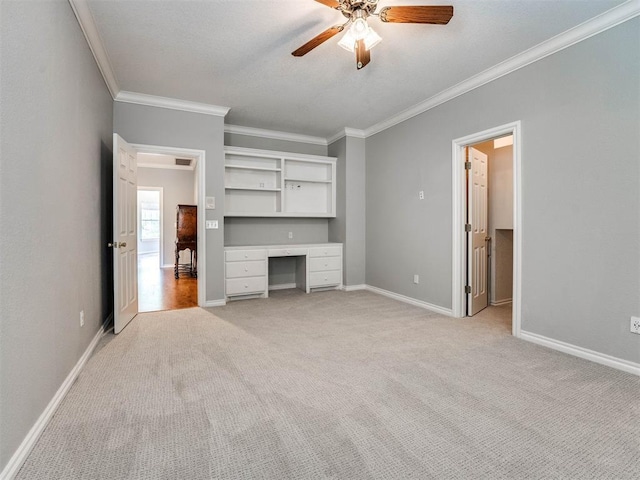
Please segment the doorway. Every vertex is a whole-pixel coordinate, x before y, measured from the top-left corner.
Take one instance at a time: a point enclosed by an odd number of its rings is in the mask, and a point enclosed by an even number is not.
[[[138,171],[138,285],[139,311],[146,312],[194,307],[202,304],[204,280],[202,263],[199,276],[180,273],[179,278],[175,278],[175,243],[177,231],[177,216],[176,211],[178,205],[194,205],[197,210],[197,246],[203,245],[202,238],[203,234],[201,204],[204,162],[203,155],[196,151],[139,145],[134,145],[137,151]],[[186,263],[192,252],[188,250],[179,252],[179,264]],[[202,249],[199,249],[200,261],[203,259]]]
[[[452,311],[455,318],[472,315],[480,311],[483,304],[498,306],[503,309],[511,303],[511,331],[514,336],[520,336],[521,254],[521,189],[520,185],[521,165],[520,147],[521,143],[520,122],[515,122],[454,140],[452,157],[453,197],[453,254]],[[482,167],[485,173],[484,186],[487,199],[483,204],[481,181],[474,184],[474,176],[482,175]],[[484,206],[486,216],[484,224],[473,204]],[[492,188],[491,177],[502,181],[502,188]],[[507,139],[513,144],[500,146],[500,141],[494,144],[495,139]],[[472,306],[473,295],[480,304]],[[504,182],[504,176],[510,176],[510,181]],[[474,171],[472,165],[474,161],[478,167]]]

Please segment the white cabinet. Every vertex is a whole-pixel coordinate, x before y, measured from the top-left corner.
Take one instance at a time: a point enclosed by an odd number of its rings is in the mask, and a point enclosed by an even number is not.
[[[265,249],[253,249],[239,250],[234,250],[225,251],[225,292],[227,297],[231,297],[241,295],[253,295],[264,294],[267,288],[267,257]]]
[[[313,289],[342,288],[342,256],[343,248],[342,244],[331,243],[327,244],[229,247],[225,247],[225,292],[228,299],[250,298],[258,296],[268,297],[269,286],[268,281],[269,259],[276,257],[297,257],[299,268],[296,274],[296,284],[309,294]]]
[[[296,154],[235,147],[225,147],[225,217],[335,217],[336,189],[336,159],[332,157]]]

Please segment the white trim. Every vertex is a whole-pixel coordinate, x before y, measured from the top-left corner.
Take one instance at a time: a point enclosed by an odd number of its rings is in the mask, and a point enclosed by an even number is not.
[[[1,473],[0,474],[0,480],[8,480],[13,479],[20,469],[42,433],[53,416],[62,401],[92,354],[104,332],[104,324],[99,329],[93,338],[83,354],[63,382],[45,409],[30,430]]]
[[[115,99],[120,90],[112,66],[100,35],[86,0],[69,0],[69,2],[96,62],[111,96]]]
[[[311,144],[327,146],[327,139],[319,137],[271,130],[249,127],[227,124],[224,125],[224,132],[227,133],[241,135],[272,139]]]
[[[379,288],[368,285],[366,285],[366,290],[381,295],[406,303],[432,311],[447,316],[452,316],[452,311],[449,309],[403,295]]]
[[[160,266],[162,267],[160,268],[175,268],[175,264],[164,264]]]
[[[364,139],[367,136],[364,130],[357,129],[353,128],[346,127],[345,126],[344,131],[345,136],[349,137],[360,138]]]
[[[466,93],[499,78],[611,28],[640,15],[640,0],[630,0],[547,40],[453,86],[393,116],[366,129],[365,136],[369,137]]]
[[[358,285],[344,285],[342,289],[347,292],[363,290],[367,290],[367,285],[365,284],[362,284]]]
[[[293,289],[297,288],[297,283],[290,283],[288,284],[284,284],[268,285],[268,291],[277,290]]]
[[[521,339],[559,351],[603,365],[632,374],[640,376],[640,364],[629,361],[591,350],[530,332],[521,330],[520,335]]]
[[[521,176],[522,168],[521,149],[522,145],[521,122],[517,121],[453,140],[452,145],[452,275],[452,316],[459,318],[464,316],[465,295],[464,291],[466,250],[464,232],[466,202],[465,193],[464,147],[507,134],[513,134],[513,176],[514,190],[513,233],[514,237],[513,248],[513,287],[512,332],[514,336],[519,337],[521,325],[522,241],[522,197]]]
[[[129,103],[156,107],[183,111],[223,117],[229,112],[230,108],[226,107],[190,101],[132,92],[124,91],[120,91],[114,99],[116,102]]]
[[[202,307],[207,308],[214,307],[225,306],[227,302],[226,302],[225,298],[220,300],[211,300],[205,301]]]
[[[198,276],[197,288],[198,290],[198,306],[205,306],[206,300],[206,245],[205,212],[205,151],[201,150],[163,146],[139,144],[131,144],[140,153],[152,153],[179,156],[187,156],[196,159],[195,173],[198,177],[198,220],[197,218],[198,230],[197,234]],[[222,218],[218,218],[219,222],[222,222]]]
[[[491,307],[492,306],[500,306],[512,303],[512,299],[510,298],[509,299],[505,299],[493,301],[490,302]]]
[[[346,136],[347,137],[361,138],[364,139],[368,137],[365,130],[356,129],[348,127],[344,128],[326,139],[326,143],[327,145],[331,144],[340,139]]]

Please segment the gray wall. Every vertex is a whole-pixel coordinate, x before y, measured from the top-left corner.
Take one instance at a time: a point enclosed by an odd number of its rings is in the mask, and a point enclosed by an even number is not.
[[[230,217],[225,219],[225,234],[224,241],[226,246],[313,243],[324,243],[328,241],[328,219],[282,218],[260,218]],[[225,133],[225,146],[231,146],[326,156],[328,151],[326,146],[279,140]],[[290,266],[290,277],[295,276],[295,266]],[[293,239],[288,238],[289,231],[293,233]],[[280,268],[288,268],[283,264]],[[278,283],[291,283],[287,281]]]
[[[124,138],[127,142],[132,143],[194,149],[205,151],[205,196],[216,196],[216,210],[205,210],[206,219],[218,220],[221,228],[217,230],[206,230],[206,300],[211,301],[224,299],[223,249],[224,229],[223,221],[224,201],[224,154],[223,149],[224,121],[222,117],[119,102],[115,102],[113,127],[115,132]]]
[[[443,307],[451,308],[451,206],[451,140],[521,119],[522,123],[522,236],[522,329],[634,362],[640,361],[640,337],[629,333],[629,316],[640,314],[640,217],[637,210],[640,203],[640,108],[640,58],[637,47],[640,42],[640,19],[635,18],[470,92],[367,139],[367,283]],[[412,274],[421,274],[421,284],[412,285]],[[418,190],[425,190],[425,201],[418,200]]]
[[[176,217],[176,205],[181,204],[194,204],[194,182],[195,172],[188,170],[149,168],[142,167],[138,169],[138,185],[148,187],[163,187],[163,247],[163,265],[174,265],[175,259]],[[183,251],[181,262],[184,263],[188,257],[187,251]]]
[[[337,202],[336,218],[329,221],[329,239],[333,242],[339,242],[344,244],[343,269],[343,282],[345,286],[361,285],[365,284],[365,209],[366,201],[365,192],[366,188],[365,175],[365,139],[346,136],[329,145],[329,151],[331,155],[337,157]]]
[[[230,146],[287,152],[304,154],[319,155],[324,156],[328,155],[326,145],[321,145],[299,142],[266,138],[239,134],[224,133],[224,141],[226,146]]]
[[[44,2],[0,2],[0,131],[0,152],[0,308],[0,472],[7,463],[88,346],[111,311],[111,256],[106,244],[111,235],[112,100],[67,0]],[[85,326],[79,326],[79,310],[85,311]]]

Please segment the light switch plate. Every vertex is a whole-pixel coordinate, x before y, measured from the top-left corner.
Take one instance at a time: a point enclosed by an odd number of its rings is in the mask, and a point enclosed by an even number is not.
[[[218,220],[206,220],[205,223],[205,228],[208,229],[218,229]]]
[[[206,197],[205,203],[206,205],[205,209],[215,209],[215,197]]]

